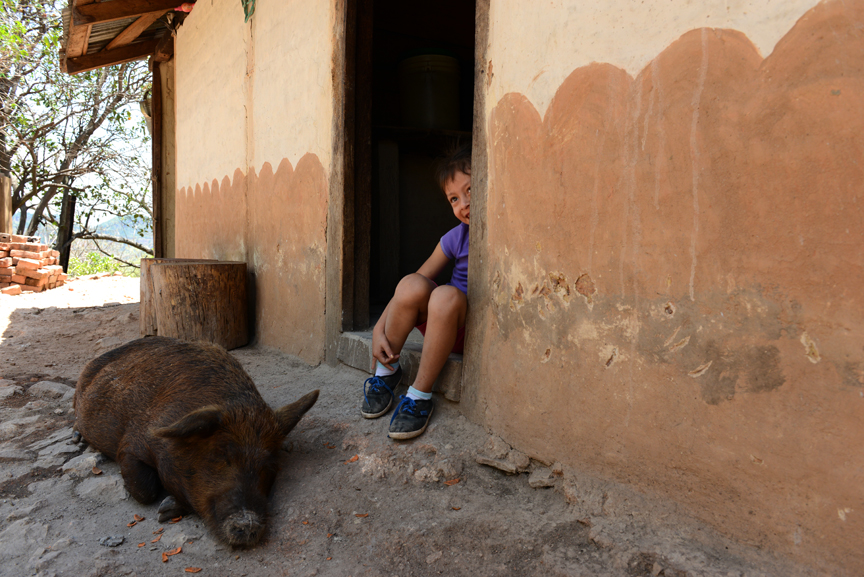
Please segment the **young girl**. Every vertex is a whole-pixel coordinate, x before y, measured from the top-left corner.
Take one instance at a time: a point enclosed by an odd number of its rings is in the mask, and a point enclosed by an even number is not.
[[[410,331],[416,327],[425,335],[420,364],[414,383],[401,398],[389,425],[389,436],[394,439],[410,439],[425,432],[433,410],[432,387],[451,352],[461,353],[464,345],[464,330],[467,308],[467,274],[469,239],[471,151],[470,144],[450,155],[438,168],[438,181],[460,224],[445,234],[430,256],[417,272],[404,277],[398,285],[393,296],[373,330],[373,355],[376,360],[375,375],[364,382],[364,398],[360,413],[366,418],[377,418],[387,413],[395,400],[395,390],[404,374],[397,360]],[[450,283],[440,286],[433,281],[451,259],[456,259]]]

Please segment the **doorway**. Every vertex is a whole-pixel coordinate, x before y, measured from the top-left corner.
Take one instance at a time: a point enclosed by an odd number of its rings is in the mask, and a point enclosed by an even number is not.
[[[352,149],[346,149],[346,197],[353,196],[353,263],[350,273],[353,289],[343,322],[343,330],[368,331],[378,319],[402,276],[416,271],[430,255],[442,235],[458,224],[433,176],[436,163],[450,145],[471,143],[474,105],[475,5],[474,0],[359,0],[349,3],[346,66],[346,141]],[[448,282],[452,271],[448,267],[437,280],[439,284]]]

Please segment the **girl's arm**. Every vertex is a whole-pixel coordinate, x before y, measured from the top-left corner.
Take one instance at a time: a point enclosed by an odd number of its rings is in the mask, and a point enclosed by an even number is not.
[[[424,264],[418,269],[417,273],[420,274],[433,281],[444,268],[449,261],[450,260],[444,253],[439,242],[433,252]]]

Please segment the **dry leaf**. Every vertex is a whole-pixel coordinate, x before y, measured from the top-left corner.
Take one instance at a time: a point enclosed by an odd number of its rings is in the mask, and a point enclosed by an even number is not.
[[[461,510],[461,507],[451,507],[452,510],[457,511]]]
[[[332,560],[332,557],[327,557],[326,560]]]
[[[145,518],[145,517],[134,514],[133,517],[136,522],[140,522],[146,519]]]
[[[460,479],[458,478],[454,479],[452,479],[444,482],[445,485],[448,486],[452,486],[460,482]]]
[[[188,573],[197,573],[202,571],[202,568],[196,567],[186,567],[184,571]]]
[[[169,521],[169,524],[173,524],[177,523],[182,520],[183,517],[181,516],[174,518]]]
[[[160,541],[162,537],[162,536],[160,533],[155,539],[151,540],[151,543],[155,543]]]
[[[163,563],[167,563],[168,561],[168,557],[167,553],[163,552],[162,555],[162,561]]]
[[[137,525],[137,521],[134,521],[127,524],[127,527],[132,527],[136,525]]]
[[[369,514],[368,513],[366,514],[355,514],[355,516],[359,518],[363,518],[368,517]]]
[[[138,548],[142,547],[146,545],[146,542],[142,542],[137,545]]]
[[[173,550],[166,552],[167,557],[168,556],[172,556],[178,554],[182,552],[182,548],[183,547],[179,546]]]
[[[327,538],[331,538],[333,535],[332,533],[328,533],[327,536]]]
[[[347,460],[344,464],[346,464],[354,462],[358,460],[359,459],[359,455],[354,455],[354,456]]]
[[[91,470],[92,473],[97,476],[102,474],[102,470],[94,466]]]
[[[164,531],[164,527],[159,527],[159,528],[151,534],[155,534],[154,535],[162,533]]]
[[[308,519],[307,521],[303,521],[302,524],[307,525],[308,523]]]

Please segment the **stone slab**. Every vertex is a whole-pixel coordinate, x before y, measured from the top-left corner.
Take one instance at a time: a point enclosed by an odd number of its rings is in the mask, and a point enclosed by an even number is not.
[[[371,351],[372,339],[372,332],[353,332],[342,334],[337,352],[337,358],[346,365],[370,373],[373,363],[373,359]],[[459,354],[451,354],[448,359],[433,387],[433,391],[441,394],[450,401],[458,402],[461,398],[462,380],[461,382],[463,356]],[[411,385],[415,380],[419,366],[422,349],[422,341],[409,340],[404,346],[399,360],[404,372],[403,384]]]

